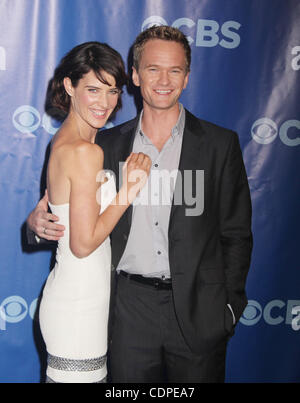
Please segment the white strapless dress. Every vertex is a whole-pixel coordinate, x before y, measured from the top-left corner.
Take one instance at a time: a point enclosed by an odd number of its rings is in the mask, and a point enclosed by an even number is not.
[[[47,280],[43,293],[39,314],[41,331],[45,342],[48,354],[47,382],[68,383],[89,383],[105,381],[107,373],[106,363],[108,318],[109,310],[111,267],[111,248],[109,236],[92,254],[85,258],[77,258],[71,251],[69,245],[69,204],[55,205],[49,203],[52,212],[60,218],[59,222],[65,226],[65,234],[58,243],[56,255],[56,263]],[[109,205],[116,193],[115,182],[113,176],[109,176],[108,181],[101,186],[101,213]]]

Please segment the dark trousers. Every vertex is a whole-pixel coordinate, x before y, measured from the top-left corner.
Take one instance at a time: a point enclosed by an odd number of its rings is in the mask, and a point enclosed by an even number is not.
[[[112,328],[112,336],[109,351],[109,368],[111,381],[115,383],[132,383],[189,382],[193,383],[208,382],[224,382],[225,374],[225,362],[227,342],[222,343],[218,348],[204,356],[199,356],[192,353],[185,341],[178,323],[174,307],[172,290],[159,290],[151,286],[138,283],[131,279],[120,276],[118,276],[114,307],[114,314]]]

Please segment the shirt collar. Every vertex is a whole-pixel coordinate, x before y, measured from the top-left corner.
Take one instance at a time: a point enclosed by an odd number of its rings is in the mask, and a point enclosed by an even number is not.
[[[176,136],[183,136],[184,129],[185,123],[185,110],[182,104],[180,102],[179,104],[179,115],[176,123],[171,132],[171,137],[173,141],[175,140]],[[136,135],[140,134],[144,138],[148,137],[144,135],[144,134],[141,127],[141,123],[143,114],[143,109],[140,114],[140,115],[136,131]]]

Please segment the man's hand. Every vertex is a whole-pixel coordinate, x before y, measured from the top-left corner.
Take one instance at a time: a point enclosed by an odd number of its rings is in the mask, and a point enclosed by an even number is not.
[[[53,214],[48,213],[48,194],[46,190],[43,198],[39,202],[35,208],[30,214],[27,219],[27,224],[32,231],[41,238],[48,240],[52,240],[56,241],[60,239],[64,234],[65,227],[63,225],[54,223],[59,220],[59,217]]]

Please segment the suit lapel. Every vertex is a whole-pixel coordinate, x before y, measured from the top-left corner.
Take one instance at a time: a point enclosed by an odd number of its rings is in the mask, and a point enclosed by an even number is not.
[[[113,152],[113,158],[117,166],[120,162],[124,162],[132,151],[135,134],[138,118],[137,118],[127,123],[129,124],[123,126],[120,131],[120,135],[121,134],[118,138],[117,145],[116,143]],[[119,169],[115,171],[119,174]]]
[[[125,161],[132,151],[135,135],[137,125],[139,120],[139,116],[138,116],[126,124],[121,128],[120,133],[121,134],[118,138],[118,141],[114,148],[113,155],[113,159],[116,165],[115,170],[117,183],[116,183],[118,191],[121,184],[122,177],[120,179],[120,174],[122,175],[122,166],[120,166],[120,163]],[[126,210],[125,214],[128,220],[129,228],[130,229],[132,217],[132,206],[131,204],[127,210]]]
[[[174,197],[171,209],[169,229],[171,228],[172,221],[175,215],[178,218],[177,214],[180,213],[180,217],[183,218],[185,210],[184,186],[185,170],[194,171],[200,168],[201,160],[204,164],[205,157],[204,146],[205,140],[204,131],[199,120],[189,112],[186,109],[186,116],[181,153],[178,169],[180,173],[177,177],[175,188],[174,195],[181,195],[178,200],[183,202],[179,204],[174,203]]]

